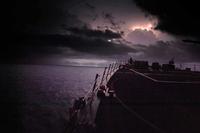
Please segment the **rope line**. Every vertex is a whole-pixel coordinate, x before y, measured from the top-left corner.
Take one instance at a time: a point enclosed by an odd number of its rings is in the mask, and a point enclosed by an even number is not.
[[[171,81],[165,81],[157,80],[148,76],[144,74],[139,72],[132,69],[127,69],[137,74],[150,80],[154,82],[161,83],[171,83],[184,84],[182,83],[189,84],[200,84],[200,82],[196,81],[190,82],[189,81],[185,82]]]

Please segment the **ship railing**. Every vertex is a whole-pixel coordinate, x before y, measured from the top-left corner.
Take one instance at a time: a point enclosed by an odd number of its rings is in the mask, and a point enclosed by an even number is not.
[[[102,77],[100,82],[99,80],[100,76],[99,74],[96,74],[93,87],[87,92],[85,96],[81,97],[78,98],[80,99],[75,99],[74,102],[73,106],[69,109],[69,125],[68,123],[69,131],[72,132],[76,129],[81,125],[88,125],[95,126],[94,119],[95,121],[95,117],[99,102],[98,98],[96,98],[96,94],[99,89],[102,85],[106,87],[107,82],[114,72],[119,68],[119,64],[117,63],[113,63],[108,66],[110,67],[105,67],[105,68],[101,77]],[[97,107],[94,107],[95,106]]]

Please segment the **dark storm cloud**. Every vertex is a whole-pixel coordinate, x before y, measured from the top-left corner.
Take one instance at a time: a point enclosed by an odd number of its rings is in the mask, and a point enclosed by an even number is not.
[[[58,32],[59,27],[63,24],[68,25],[75,25],[73,24],[79,25],[83,25],[81,20],[78,19],[76,15],[74,15],[67,10],[69,10],[75,6],[85,1],[80,1],[74,0],[76,1],[70,0],[66,1],[66,0],[18,0],[13,0],[8,2],[7,1],[6,17],[5,22],[7,26],[10,33],[40,33]]]
[[[113,37],[112,33],[107,33],[97,32],[95,39],[88,36],[82,36],[76,34],[72,35],[28,35],[18,36],[17,38],[19,39],[17,45],[14,46],[17,47],[18,51],[16,52],[20,54],[20,49],[21,47],[21,51],[26,50],[25,47],[30,46],[33,48],[33,47],[38,48],[48,46],[46,47],[51,47],[53,50],[53,46],[56,50],[57,47],[63,47],[70,48],[73,50],[86,53],[97,55],[109,55],[122,54],[126,53],[130,51],[135,51],[126,45],[122,44],[117,44],[110,42],[108,42],[106,38],[111,38]],[[30,54],[32,53],[31,49],[30,49],[27,51],[26,52]],[[45,51],[43,51],[43,54],[45,54]],[[9,54],[11,52],[9,52],[5,54]],[[95,31],[91,31],[89,32],[93,32]],[[9,49],[10,48],[6,49],[9,50]],[[14,48],[12,45],[11,46]],[[47,53],[49,52],[48,50]]]
[[[93,54],[100,55],[110,55],[119,54],[123,54],[129,51],[133,51],[133,49],[131,49],[127,46],[122,44],[117,44],[106,41],[108,40],[103,40],[99,38],[92,39],[90,38],[85,38],[77,36],[72,37],[71,35],[66,41],[63,46],[66,46],[71,48],[77,51]]]
[[[83,0],[28,0],[30,1],[22,0],[14,0],[8,4],[8,8],[6,9],[10,12],[7,13],[8,19],[6,19],[7,34],[9,39],[7,40],[8,44],[1,48],[0,54],[0,58],[5,60],[6,62],[16,58],[26,58],[26,56],[36,57],[63,54],[63,51],[59,48],[64,49],[68,48],[76,52],[72,53],[75,55],[80,52],[86,54],[99,55],[99,56],[103,55],[108,56],[125,54],[130,51],[135,51],[127,46],[122,44],[115,44],[106,40],[116,38],[121,38],[121,33],[116,33],[109,30],[102,31],[98,30],[93,30],[90,28],[80,28],[85,26],[90,27],[85,23],[78,17],[79,14],[74,13],[71,9],[75,8],[79,10],[81,4],[83,6],[88,10],[95,11],[97,6]],[[66,34],[66,26],[69,32],[74,34]],[[59,27],[63,32],[58,31]],[[68,28],[73,27],[75,28]]]
[[[176,58],[174,59],[178,62],[198,62],[200,61],[199,56],[200,58],[200,53],[197,51],[200,51],[200,46],[197,44],[187,44],[187,43],[171,41],[171,42],[158,41],[153,45],[140,45],[142,44],[137,45],[133,45],[137,52],[129,54],[141,59],[146,59],[146,60],[150,59],[154,61],[167,61],[171,59],[172,58]]]
[[[89,7],[87,8],[93,11],[96,9],[95,6],[87,2],[85,3],[86,7]]]
[[[66,31],[70,31],[69,32],[74,34],[77,35],[85,36],[90,37],[94,37],[102,39],[110,39],[117,38],[121,38],[121,34],[119,33],[117,33],[107,29],[105,31],[97,30],[90,29],[86,27],[79,28],[75,27],[69,27],[71,28],[66,28]]]
[[[184,0],[186,1],[180,0],[149,0],[151,1],[143,0],[133,0],[137,5],[145,11],[145,12],[155,16],[158,17],[159,21],[157,26],[156,28],[160,30],[168,32],[174,34],[186,36],[191,36],[195,37],[200,38],[200,27],[199,22],[200,24],[200,18],[199,14],[200,10],[199,6],[199,2],[195,0]]]
[[[164,1],[156,0],[147,1],[143,0],[133,0],[144,12],[150,15],[156,16],[158,19],[158,23],[156,29],[170,33],[175,35],[179,35],[185,37],[193,37],[199,40],[200,36],[200,27],[199,22],[200,24],[200,19],[199,15],[200,9],[198,6],[198,2],[193,0],[189,1],[185,1],[175,0],[177,1],[167,0]],[[200,57],[199,50],[200,52],[200,47],[197,41],[185,40],[187,41],[181,42],[167,42],[167,43],[162,41],[158,43],[155,45],[146,46],[145,50],[143,50],[144,55],[148,57],[160,58],[161,55],[163,59],[173,57],[180,61],[189,61],[187,62],[194,61],[200,61]]]
[[[102,15],[104,19],[108,21],[108,23],[112,24],[111,25],[110,28],[117,31],[121,30],[121,25],[125,24],[125,22],[123,21],[116,21],[115,17],[111,14],[113,13],[108,13],[102,12]]]
[[[123,56],[131,53],[139,58],[154,58],[167,59],[175,56],[182,60],[183,60],[183,55],[189,60],[198,60],[200,48],[195,44],[179,43],[181,44],[173,43],[160,42],[153,45],[146,45],[150,42],[156,41],[155,35],[151,31],[145,32],[145,35],[139,35],[142,41],[147,40],[145,45],[136,45],[129,47],[127,42],[123,38],[121,30],[128,30],[133,26],[147,23],[150,21],[142,15],[145,15],[134,5],[136,4],[131,5],[132,0],[111,0],[107,1],[97,0],[94,1],[84,0],[19,0],[15,0],[8,3],[7,14],[7,18],[4,25],[7,29],[9,39],[6,40],[11,43],[5,47],[7,48],[1,48],[0,54],[6,59],[6,57],[15,57],[19,56],[23,58],[27,55],[31,56],[40,55],[64,55],[66,49],[66,54],[72,56],[78,56],[89,54],[100,57],[105,56],[113,58]],[[198,8],[191,9],[192,5],[197,3],[176,2],[152,0],[151,2],[142,0],[135,0],[136,2],[144,11],[149,13],[158,17],[159,21],[157,28],[161,30],[180,35],[185,35],[199,37],[199,29]],[[144,33],[141,31],[133,31],[129,37],[133,39],[137,33]],[[96,27],[99,30],[95,30]],[[112,31],[117,31],[116,33]]]

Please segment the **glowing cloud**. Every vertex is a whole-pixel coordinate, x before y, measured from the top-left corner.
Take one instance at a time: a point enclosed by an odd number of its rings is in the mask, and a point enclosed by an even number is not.
[[[133,31],[137,29],[145,30],[149,31],[153,29],[153,26],[150,22],[149,24],[143,25],[136,25],[131,27],[131,31],[132,29]]]

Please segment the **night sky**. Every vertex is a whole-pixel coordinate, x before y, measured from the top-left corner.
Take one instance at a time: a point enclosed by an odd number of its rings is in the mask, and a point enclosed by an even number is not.
[[[3,63],[28,63],[74,65],[104,65],[111,61],[118,59],[125,59],[131,56],[135,59],[158,61],[166,62],[172,58],[175,58],[175,61],[187,63],[200,62],[200,44],[198,43],[200,36],[199,30],[200,30],[199,8],[197,3],[193,0],[188,1],[172,0],[163,1],[157,0],[76,0],[13,0],[6,3],[5,15],[4,23],[6,39],[5,45],[1,49],[1,59]]]

